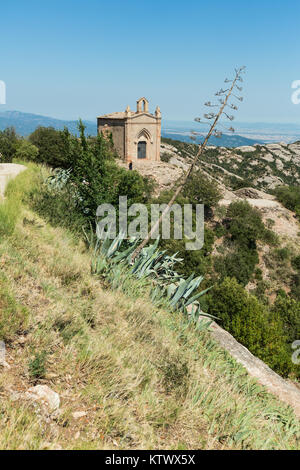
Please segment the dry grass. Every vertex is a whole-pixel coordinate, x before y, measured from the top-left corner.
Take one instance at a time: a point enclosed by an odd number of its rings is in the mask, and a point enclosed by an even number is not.
[[[294,449],[299,448],[300,427],[291,410],[269,394],[247,375],[246,371],[212,341],[208,333],[199,333],[183,316],[155,308],[137,282],[124,283],[127,293],[106,288],[90,274],[90,257],[84,246],[64,230],[51,227],[28,209],[23,206],[13,235],[0,239],[1,286],[28,314],[27,323],[11,333],[7,354],[10,369],[0,369],[0,449],[126,449]],[[45,377],[36,381],[46,384],[61,395],[61,412],[51,415],[37,405],[27,402],[23,394],[34,383],[28,369],[30,363],[40,351],[45,351]],[[85,411],[87,415],[75,420],[72,414],[77,411]]]

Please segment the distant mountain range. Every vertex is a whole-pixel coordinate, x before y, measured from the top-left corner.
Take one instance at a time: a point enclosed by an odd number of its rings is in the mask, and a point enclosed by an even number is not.
[[[56,129],[64,129],[64,127],[67,127],[71,133],[77,133],[77,121],[66,121],[44,116],[29,113],[25,113],[16,111],[6,111],[4,112],[0,112],[0,130],[4,130],[5,128],[13,126],[18,134],[22,136],[26,136],[30,134],[39,126],[49,127],[53,127]],[[86,129],[87,134],[92,135],[96,135],[97,129],[96,122],[84,121]]]
[[[212,138],[209,144],[218,146],[233,147],[246,145],[263,144],[283,142],[290,143],[300,140],[300,124],[292,123],[266,123],[254,122],[250,123],[242,122],[234,122],[235,133],[231,134],[225,133],[221,139]],[[191,131],[202,132],[204,127],[194,122],[182,121],[170,121],[166,120],[163,124],[163,132],[164,136],[186,142],[190,142]],[[228,122],[221,122],[225,127],[228,126]],[[221,124],[220,130],[223,129]]]
[[[288,142],[293,142],[300,139],[300,126],[293,124],[243,123],[235,124],[236,134],[223,134],[221,138],[212,137],[208,143],[211,145],[227,147],[251,146],[257,144],[264,144],[272,142],[278,142],[282,140]],[[32,133],[38,126],[51,127],[58,129],[68,128],[70,132],[74,134],[78,133],[77,126],[77,121],[67,120],[62,120],[50,117],[16,111],[6,111],[0,112],[0,130],[13,126],[19,135],[26,136]],[[173,121],[163,120],[162,127],[162,136],[168,138],[179,140],[185,142],[191,142],[191,130],[199,132],[199,128],[194,122],[180,121]],[[96,118],[95,122],[89,121],[84,121],[88,135],[96,135],[97,131]],[[197,142],[201,142],[204,136],[198,135]]]
[[[212,137],[209,140],[209,145],[213,145],[219,147],[226,147],[233,148],[243,146],[252,146],[256,144],[263,144],[264,142],[260,140],[255,140],[245,137],[239,135],[235,135],[223,134],[220,138]],[[162,137],[169,138],[174,140],[178,140],[184,142],[192,143],[191,136],[191,132],[189,133],[185,131],[181,133],[177,131],[171,131],[162,129]],[[199,143],[204,140],[204,136],[196,136],[196,140],[193,142]]]

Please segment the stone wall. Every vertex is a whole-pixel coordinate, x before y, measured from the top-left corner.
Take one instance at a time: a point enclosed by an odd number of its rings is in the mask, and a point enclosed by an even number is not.
[[[102,132],[103,133],[112,133],[114,146],[120,158],[125,159],[125,124],[124,119],[108,119],[98,118],[98,133]]]
[[[138,144],[141,140],[146,142],[146,160],[155,161],[160,161],[161,126],[161,120],[160,116],[155,116],[149,113],[142,112],[140,113],[130,113],[125,117],[120,118],[114,117],[99,117],[97,125],[98,127],[98,133],[102,132],[103,134],[110,133],[112,134],[114,146],[118,154],[125,162],[134,161],[138,160]]]
[[[126,161],[133,160],[137,160],[138,141],[146,141],[147,145],[146,151],[147,153],[146,159],[152,161],[160,161],[160,151],[161,129],[161,119],[144,114],[140,114],[128,119],[126,123],[126,134],[125,157]]]

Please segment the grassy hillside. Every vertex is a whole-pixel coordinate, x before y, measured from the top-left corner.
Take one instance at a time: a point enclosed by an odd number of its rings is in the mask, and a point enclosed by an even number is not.
[[[113,289],[90,274],[90,253],[82,243],[63,228],[53,228],[27,206],[26,196],[44,170],[30,164],[30,169],[9,184],[6,202],[0,206],[0,219],[2,226],[0,237],[0,339],[6,342],[8,368],[0,368],[0,449],[75,449],[122,449],[126,448],[195,449],[299,449],[300,427],[291,410],[269,394],[247,375],[246,371],[214,343],[207,332],[201,333],[181,315],[157,308],[151,303],[146,286],[124,275],[120,280],[118,289]],[[61,404],[59,412],[52,413],[27,399],[26,392],[34,384],[45,384],[60,394]],[[79,418],[76,412],[83,412]]]

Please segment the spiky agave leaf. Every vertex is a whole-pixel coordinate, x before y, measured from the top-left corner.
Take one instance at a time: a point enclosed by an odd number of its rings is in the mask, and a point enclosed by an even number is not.
[[[93,274],[103,275],[110,279],[113,286],[120,287],[125,266],[128,266],[130,274],[141,280],[151,279],[154,285],[151,291],[151,299],[161,303],[165,299],[170,307],[174,310],[181,310],[190,316],[199,317],[200,315],[212,317],[202,311],[198,299],[207,292],[209,288],[192,295],[199,287],[203,279],[203,276],[194,277],[192,273],[188,279],[183,279],[174,269],[174,264],[182,262],[182,258],[177,258],[178,252],[170,256],[165,252],[158,249],[159,239],[155,240],[153,244],[144,248],[132,264],[131,259],[131,255],[139,241],[138,239],[132,238],[128,240],[124,238],[124,234],[120,233],[112,241],[107,233],[103,240],[98,239],[94,245],[94,251],[91,266]],[[86,236],[87,240],[92,240],[91,236]],[[187,310],[190,305],[191,309]]]

